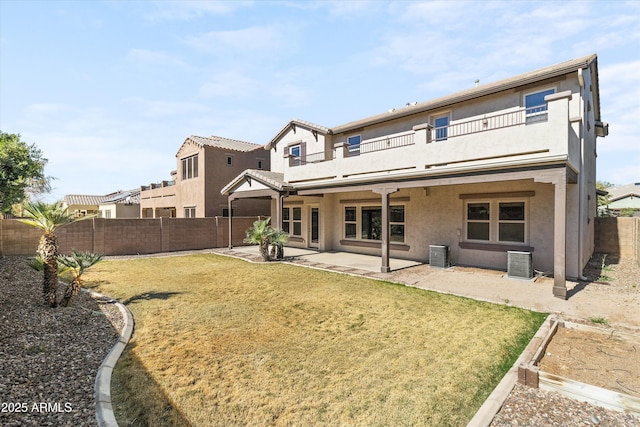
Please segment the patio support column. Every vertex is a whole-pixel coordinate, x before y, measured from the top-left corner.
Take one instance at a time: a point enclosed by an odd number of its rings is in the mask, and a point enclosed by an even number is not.
[[[566,276],[566,219],[567,195],[566,170],[563,169],[563,173],[555,180],[554,185],[554,281],[553,296],[566,300],[567,299]]]
[[[271,226],[277,229],[281,229],[282,225],[283,200],[284,196],[280,193],[277,193],[271,196],[274,201],[275,199],[276,205],[276,214],[275,223],[272,222]]]
[[[390,194],[398,191],[398,188],[391,188],[384,187],[373,189],[373,192],[381,195],[382,200],[381,207],[382,214],[381,237],[381,258],[382,256],[381,272],[385,273],[390,271],[389,258],[389,196]]]
[[[228,222],[229,220],[228,227],[228,248],[231,249],[233,248],[232,239],[232,200],[236,199],[232,195],[231,194],[228,198]]]

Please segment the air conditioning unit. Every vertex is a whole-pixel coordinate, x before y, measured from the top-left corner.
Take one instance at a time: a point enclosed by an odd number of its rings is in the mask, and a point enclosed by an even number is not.
[[[431,267],[444,268],[449,267],[449,247],[442,245],[429,245],[429,263]]]
[[[507,252],[508,257],[507,264],[508,262],[507,271],[508,277],[522,279],[531,279],[533,276],[532,252],[511,251]]]

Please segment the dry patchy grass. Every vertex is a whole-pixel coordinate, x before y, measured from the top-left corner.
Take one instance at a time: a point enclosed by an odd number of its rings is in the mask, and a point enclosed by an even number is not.
[[[198,426],[223,425],[466,425],[543,321],[544,315],[515,308],[484,303],[383,282],[281,264],[253,264],[212,254],[174,257],[102,262],[87,274],[87,283],[126,303],[137,321],[133,341],[124,363],[118,365],[119,382],[129,383],[132,396],[141,392],[135,388],[151,389],[162,398],[142,397],[136,406],[158,400],[158,406],[137,411],[135,425],[157,422],[139,419],[140,413],[165,410],[168,401],[176,410],[169,424],[183,422]],[[144,381],[132,387],[131,371],[137,371]]]

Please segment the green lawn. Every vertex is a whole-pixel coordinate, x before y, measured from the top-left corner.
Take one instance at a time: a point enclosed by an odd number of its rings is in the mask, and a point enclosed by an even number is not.
[[[114,379],[115,408],[121,425],[239,425],[466,425],[545,319],[544,314],[440,294],[394,284],[282,264],[255,264],[214,255],[196,255],[103,262],[86,274],[87,286],[125,302],[134,315],[136,325],[133,339],[116,371]]]

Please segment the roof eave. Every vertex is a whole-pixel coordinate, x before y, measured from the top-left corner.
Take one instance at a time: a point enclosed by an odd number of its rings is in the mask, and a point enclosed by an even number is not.
[[[424,102],[417,105],[400,109],[393,112],[380,114],[366,119],[351,122],[329,129],[334,134],[339,134],[363,127],[377,124],[441,108],[519,87],[556,77],[569,74],[581,68],[587,68],[596,63],[595,70],[596,78],[593,79],[595,83],[594,90],[597,94],[597,54],[587,56],[548,67],[539,70],[503,80],[429,101]],[[597,102],[598,107],[595,111],[599,118],[599,102]]]

